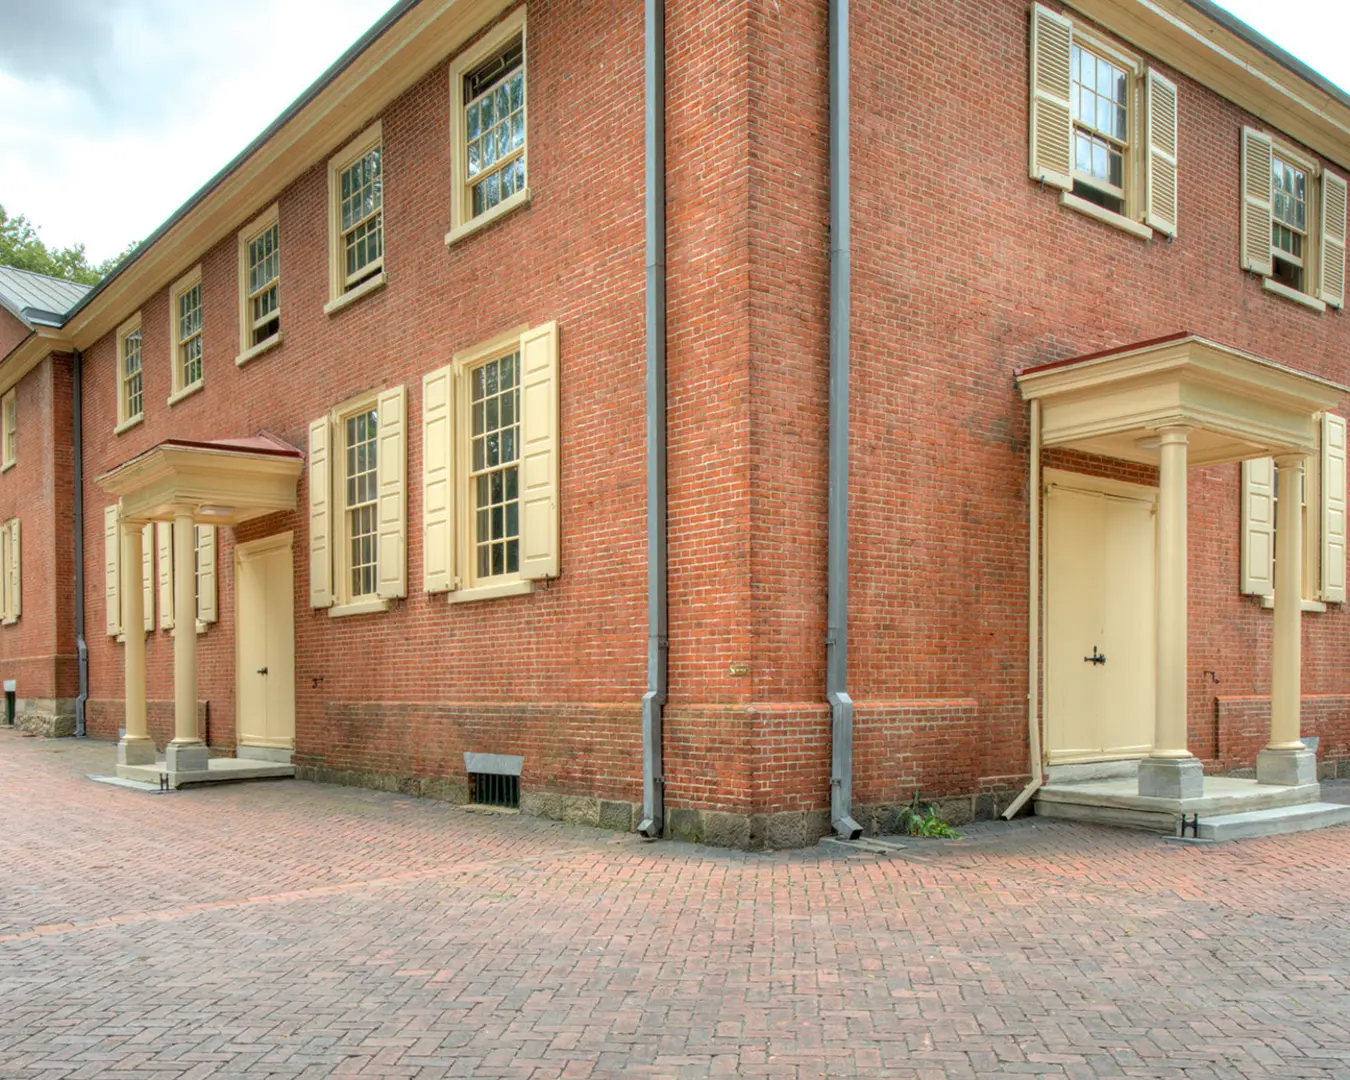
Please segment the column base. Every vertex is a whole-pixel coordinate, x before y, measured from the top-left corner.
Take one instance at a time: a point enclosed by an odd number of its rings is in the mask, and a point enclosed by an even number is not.
[[[117,748],[117,765],[153,765],[156,761],[156,749],[153,741],[145,737],[123,737],[119,740]]]
[[[172,742],[166,747],[165,760],[166,769],[170,775],[181,772],[203,772],[209,769],[210,756],[208,747],[203,742],[183,743]]]
[[[1142,796],[1176,799],[1199,798],[1203,793],[1203,767],[1201,762],[1193,757],[1180,758],[1147,758],[1141,761],[1138,770],[1138,793]]]
[[[1285,786],[1298,786],[1316,783],[1316,753],[1310,749],[1292,750],[1280,750],[1266,749],[1259,752],[1256,767],[1256,776],[1258,783]]]

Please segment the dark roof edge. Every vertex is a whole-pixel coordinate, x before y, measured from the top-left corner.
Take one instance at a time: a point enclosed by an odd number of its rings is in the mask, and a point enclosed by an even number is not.
[[[311,85],[256,137],[133,251],[69,310],[58,325],[63,326],[81,311],[115,279],[145,253],[164,235],[185,217],[311,102],[410,10],[419,4],[422,0],[399,0],[383,15]]]
[[[1206,17],[1247,42],[1267,57],[1314,86],[1345,107],[1350,109],[1350,94],[1229,12],[1210,0],[1183,0],[1186,4]]]

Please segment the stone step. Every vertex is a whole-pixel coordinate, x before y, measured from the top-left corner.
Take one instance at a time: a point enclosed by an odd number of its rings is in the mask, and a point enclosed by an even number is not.
[[[1320,802],[1312,802],[1281,807],[1235,813],[1200,819],[1198,831],[1200,839],[1223,841],[1285,834],[1350,823],[1350,805]]]

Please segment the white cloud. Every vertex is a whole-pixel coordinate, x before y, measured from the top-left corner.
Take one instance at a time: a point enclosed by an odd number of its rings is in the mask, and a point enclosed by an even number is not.
[[[28,0],[0,0],[0,204],[38,224],[44,241],[57,247],[83,241],[93,262],[118,253],[130,242],[147,236],[271,122],[387,9],[391,0],[234,0],[230,3],[191,5],[168,0],[48,0],[40,6]]]
[[[1350,37],[1350,8],[1341,0],[1217,0],[1222,7],[1342,89],[1350,93],[1350,55],[1345,48]]]

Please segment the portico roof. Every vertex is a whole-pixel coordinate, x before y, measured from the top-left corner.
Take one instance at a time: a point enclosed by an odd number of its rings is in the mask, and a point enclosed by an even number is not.
[[[235,525],[271,513],[297,508],[297,482],[305,461],[302,451],[265,431],[254,437],[210,441],[166,440],[99,477],[97,483],[106,491],[120,498],[123,521],[172,520],[177,513],[190,512],[200,524]]]
[[[1158,464],[1158,432],[1167,427],[1190,427],[1188,461],[1194,467],[1292,452],[1312,453],[1317,447],[1316,414],[1338,406],[1350,388],[1184,331],[1169,336],[1093,354],[1027,368],[1016,375],[1024,400],[1041,402],[1041,443],[1146,464]]]

